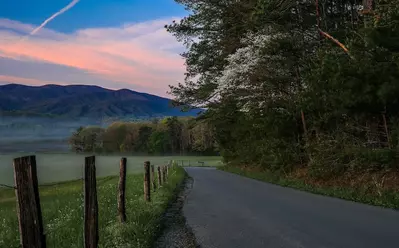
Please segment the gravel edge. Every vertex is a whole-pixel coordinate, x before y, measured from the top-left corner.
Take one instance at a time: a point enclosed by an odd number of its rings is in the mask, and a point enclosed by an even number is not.
[[[161,233],[154,243],[153,248],[201,248],[196,242],[195,236],[192,230],[188,225],[184,216],[183,212],[183,208],[186,198],[193,186],[193,179],[187,175],[187,172],[183,181],[175,190],[175,198],[169,204],[166,211],[163,216],[161,221],[162,229]]]

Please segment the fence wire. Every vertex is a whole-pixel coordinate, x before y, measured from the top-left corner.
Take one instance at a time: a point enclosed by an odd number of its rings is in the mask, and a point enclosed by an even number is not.
[[[0,182],[0,188],[6,188],[13,189],[17,189],[15,188],[17,187],[8,185],[4,184],[1,184]]]
[[[85,238],[85,229],[84,224],[85,208],[84,204],[85,198],[85,188],[84,179],[85,175],[84,156],[80,156],[75,160],[68,162],[70,157],[62,157],[54,159],[45,159],[42,157],[37,160],[37,165],[38,177],[44,179],[39,186],[40,195],[46,198],[42,203],[41,207],[43,215],[43,231],[47,238],[47,247],[55,247],[61,241],[73,247],[83,247]],[[131,174],[142,173],[144,161],[149,160],[156,166],[170,164],[188,166],[213,166],[214,162],[194,157],[171,159],[166,160],[168,157],[162,157],[102,156],[96,156],[97,189],[109,184],[108,180],[114,180],[119,173],[119,163],[121,157],[127,157],[127,174]],[[5,201],[16,201],[14,193],[11,189],[15,190],[15,186],[12,180],[10,169],[10,173],[3,174],[2,183],[0,183],[0,189],[4,188],[0,196],[4,196]],[[0,211],[1,217],[7,218],[7,225],[12,226],[16,220],[15,210],[12,217],[9,210],[4,207],[4,211]],[[98,200],[99,206],[105,200],[100,191],[98,191]],[[103,228],[109,224],[108,219],[106,223],[99,217],[99,224]],[[11,244],[19,241],[11,238],[5,241]],[[72,166],[64,166],[69,162]],[[57,179],[61,179],[61,182],[56,182]],[[52,166],[59,166],[54,169]],[[67,174],[66,171],[73,171]],[[73,180],[64,180],[70,178]],[[99,207],[99,216],[101,210]],[[71,187],[67,186],[71,183]]]
[[[70,223],[66,221],[56,220],[61,217],[59,216],[63,211],[64,216],[68,211],[67,209],[62,209],[62,208],[58,210],[58,215],[46,219],[46,205],[41,203],[42,212],[43,216],[43,233],[47,238],[47,247],[56,247],[56,241],[61,240],[62,232],[70,229]],[[84,168],[82,165],[81,174],[81,178],[72,181],[58,182],[42,184],[38,185],[40,193],[40,188],[48,188],[60,186],[73,182],[80,183],[81,185],[76,199],[80,204],[73,209],[78,212],[79,218],[83,220],[84,218]],[[82,221],[82,229],[79,240],[73,247],[84,247],[84,224]],[[15,185],[0,183],[0,190],[4,190],[6,191],[11,190],[15,191],[16,187]],[[9,197],[6,197],[7,201],[11,200],[17,201],[14,194]],[[8,244],[11,244],[8,242],[20,242],[16,240],[7,240]],[[2,218],[4,217],[0,215],[0,223]],[[0,246],[3,247],[1,241]],[[17,219],[13,220],[17,222]]]
[[[38,185],[38,187],[50,187],[57,186],[70,183],[73,182],[83,181],[84,179],[85,178],[81,178],[71,181],[59,182],[44,184]],[[0,183],[0,188],[16,189],[16,187],[14,186],[9,185]]]

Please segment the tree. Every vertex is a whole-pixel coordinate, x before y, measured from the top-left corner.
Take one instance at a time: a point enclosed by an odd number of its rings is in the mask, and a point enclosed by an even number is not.
[[[205,151],[210,154],[215,151],[213,133],[211,126],[200,122],[191,117],[178,118],[176,117],[168,117],[154,125],[152,121],[130,122],[121,122],[113,123],[105,129],[97,127],[82,127],[72,134],[69,140],[71,149],[77,152],[105,152],[109,153],[128,152],[133,152],[157,154],[169,154],[198,152],[194,143],[199,142],[192,138],[197,136],[193,133],[200,132],[201,137],[205,137],[202,142],[203,147],[200,151]]]
[[[98,127],[79,127],[72,135],[69,141],[72,150],[76,152],[100,152],[102,147],[102,135],[104,134],[104,130],[102,128]]]
[[[149,150],[149,142],[153,129],[151,126],[141,126],[139,129],[138,134],[138,138],[137,142],[135,146],[135,150],[137,151],[144,152]]]
[[[170,145],[171,147],[172,154],[174,154],[180,151],[180,143],[182,130],[182,126],[177,117],[169,117],[171,118],[167,118],[165,123],[167,127]]]
[[[176,87],[171,85],[171,92],[176,98],[176,102],[181,102],[195,106],[205,106],[210,103],[214,102],[217,95],[217,85],[214,79],[218,77],[225,64],[225,58],[230,54],[240,47],[239,41],[245,28],[251,24],[251,11],[256,5],[257,0],[243,1],[224,1],[202,0],[198,1],[186,0],[177,0],[176,2],[184,5],[192,14],[178,22],[166,26],[167,30],[173,34],[189,48],[182,56],[186,59],[187,71],[184,84],[180,84]]]
[[[187,106],[202,106],[208,108],[201,120],[214,128],[214,136],[225,160],[245,164],[259,164],[270,168],[283,169],[297,165],[323,166],[323,158],[328,158],[333,167],[346,169],[362,160],[364,148],[370,149],[370,142],[378,143],[377,147],[392,150],[395,130],[390,131],[389,124],[399,117],[395,111],[398,107],[397,96],[399,92],[398,71],[398,26],[399,6],[397,0],[375,2],[364,11],[360,11],[364,6],[361,0],[315,0],[310,1],[276,0],[238,1],[185,0],[176,2],[183,4],[190,11],[190,15],[179,22],[166,26],[168,30],[187,46],[187,51],[182,54],[186,61],[187,71],[186,80],[177,86],[170,86],[176,102]],[[204,149],[204,139],[199,125],[192,130],[193,149]]]
[[[72,150],[79,153],[80,151],[81,153],[84,149],[84,142],[81,137],[80,135],[81,133],[84,129],[85,128],[81,126],[74,132],[73,133],[71,137],[69,138],[68,142],[71,147]]]
[[[115,152],[115,151],[119,152],[121,151],[121,147],[126,147],[125,141],[127,136],[127,128],[125,124],[123,123],[118,122],[112,124],[105,130],[103,142],[104,150],[110,152]]]
[[[149,139],[149,152],[155,154],[163,154],[168,151],[168,144],[169,142],[167,133],[164,131],[159,131],[157,130],[152,133]]]

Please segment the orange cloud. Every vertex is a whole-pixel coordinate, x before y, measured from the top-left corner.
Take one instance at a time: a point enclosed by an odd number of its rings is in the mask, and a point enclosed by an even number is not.
[[[65,34],[44,28],[39,31],[36,35],[22,42],[14,42],[20,39],[20,32],[30,33],[33,29],[31,25],[5,19],[0,19],[0,56],[12,59],[37,63],[43,62],[76,68],[100,78],[132,85],[132,87],[137,86],[166,91],[169,84],[174,84],[182,79],[185,71],[184,61],[176,51],[184,48],[173,37],[164,30],[163,25],[169,22],[173,19],[158,20],[133,24],[126,24],[121,27],[81,29],[72,34]],[[38,84],[34,79],[29,83],[25,77],[25,81],[29,84]],[[69,83],[67,78],[60,78],[61,82]],[[20,78],[24,78],[23,71]]]

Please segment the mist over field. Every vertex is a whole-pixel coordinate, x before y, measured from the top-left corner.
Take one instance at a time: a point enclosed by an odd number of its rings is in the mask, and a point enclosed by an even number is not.
[[[21,116],[17,117],[11,116],[0,116],[0,153],[21,152],[37,152],[41,151],[58,152],[68,151],[68,146],[67,139],[78,127],[90,125],[107,126],[106,122],[93,119],[85,119],[38,117],[27,117]]]
[[[145,93],[138,92],[126,89],[113,90],[91,85],[53,85],[33,86],[17,84],[0,85],[0,153],[19,152],[35,152],[50,151],[54,152],[67,151],[68,147],[66,140],[72,132],[81,126],[100,126],[105,127],[116,121],[134,121],[147,120],[151,118],[162,118],[166,116],[196,116],[203,109],[192,109],[182,112],[182,107],[172,105],[171,99]]]

